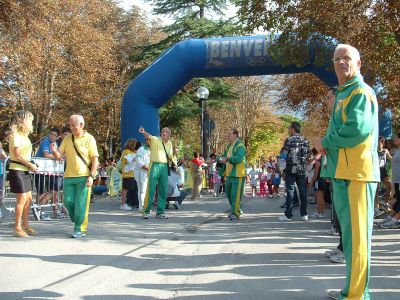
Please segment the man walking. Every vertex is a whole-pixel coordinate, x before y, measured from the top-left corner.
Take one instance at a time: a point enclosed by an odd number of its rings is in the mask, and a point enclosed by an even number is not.
[[[228,215],[230,220],[238,220],[241,214],[241,210],[240,206],[242,197],[244,191],[244,187],[247,174],[246,173],[246,150],[244,144],[239,140],[238,135],[238,129],[230,129],[229,140],[230,142],[220,160],[222,163],[226,163],[225,170],[225,174],[226,178],[225,185],[226,192],[229,202],[231,206],[231,213]]]
[[[165,219],[169,218],[164,214],[168,187],[168,163],[172,160],[173,154],[173,149],[171,141],[169,139],[172,131],[166,127],[161,130],[161,137],[153,136],[146,132],[144,128],[140,127],[138,132],[143,134],[145,138],[150,141],[150,163],[148,175],[148,181],[144,203],[143,219],[149,219],[154,196],[156,189],[158,185],[158,206],[156,216],[156,218]]]
[[[326,134],[322,139],[316,141],[316,149],[320,152],[327,154],[327,160],[325,165],[323,164],[321,176],[332,178],[334,204],[339,220],[342,232],[343,248],[346,261],[346,286],[340,291],[331,291],[328,296],[333,299],[370,299],[368,287],[370,272],[370,262],[371,240],[374,211],[374,198],[380,177],[377,149],[378,143],[378,105],[374,91],[364,82],[360,72],[361,62],[358,50],[350,45],[340,44],[335,49],[333,61],[339,84],[332,115]]]
[[[97,172],[98,162],[98,152],[96,142],[93,136],[84,130],[84,118],[80,115],[72,115],[69,120],[69,123],[72,134],[65,136],[57,152],[57,150],[53,143],[50,149],[56,159],[61,159],[65,154],[66,162],[66,169],[64,175],[64,203],[69,213],[71,219],[74,223],[74,231],[72,235],[73,238],[84,238],[86,235],[91,192],[92,185]]]
[[[285,171],[285,180],[287,193],[286,202],[286,210],[283,216],[279,217],[279,221],[284,222],[292,221],[293,212],[293,203],[295,195],[296,183],[299,192],[301,220],[308,221],[307,206],[307,186],[305,174],[307,158],[310,151],[309,146],[309,141],[300,134],[301,125],[297,122],[292,122],[289,128],[289,138],[285,139],[284,148],[287,150],[288,154]]]

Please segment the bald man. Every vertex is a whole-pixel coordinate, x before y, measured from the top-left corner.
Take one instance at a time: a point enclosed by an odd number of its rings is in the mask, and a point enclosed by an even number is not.
[[[368,287],[370,272],[371,239],[374,213],[374,199],[380,176],[377,151],[378,141],[378,106],[375,92],[364,81],[360,73],[361,64],[360,55],[357,49],[347,44],[339,44],[335,50],[333,60],[335,72],[338,79],[339,85],[329,126],[325,135],[322,139],[316,141],[316,149],[322,153],[326,152],[327,160],[321,170],[321,176],[332,179],[334,205],[337,213],[342,232],[343,248],[346,261],[346,286],[340,291],[331,291],[328,296],[332,299],[370,299]]]
[[[61,159],[64,155],[66,159],[66,169],[64,175],[64,204],[68,211],[71,219],[74,224],[74,231],[72,235],[73,238],[83,238],[86,236],[88,221],[88,217],[90,202],[91,188],[97,172],[98,162],[98,152],[96,142],[93,136],[83,129],[85,124],[83,116],[79,115],[72,115],[69,120],[69,123],[72,134],[65,136],[58,150],[52,143],[51,148],[53,155],[56,159]]]

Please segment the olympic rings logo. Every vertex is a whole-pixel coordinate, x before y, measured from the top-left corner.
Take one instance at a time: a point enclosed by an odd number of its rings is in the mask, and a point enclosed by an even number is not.
[[[252,57],[248,57],[246,61],[249,66],[260,66],[265,64],[266,62],[266,57],[258,57],[254,58]]]

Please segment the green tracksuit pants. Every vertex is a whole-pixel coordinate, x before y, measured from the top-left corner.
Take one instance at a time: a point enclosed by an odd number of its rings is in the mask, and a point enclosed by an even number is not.
[[[157,215],[163,214],[165,210],[167,193],[168,185],[168,164],[164,163],[151,162],[149,167],[147,188],[145,197],[144,202],[144,213],[149,214],[152,206],[153,200],[155,193],[157,185],[158,187],[158,202]]]
[[[227,178],[226,176],[225,188],[228,199],[231,206],[231,213],[239,217],[240,215],[240,207],[242,196],[244,191],[245,177],[234,177],[228,176]]]
[[[346,283],[345,288],[341,290],[342,295],[340,299],[353,300],[369,300],[370,298],[368,287],[370,272],[371,240],[374,214],[374,199],[378,183],[370,182],[352,181],[340,179],[333,179],[333,199],[342,232],[343,248],[346,261]]]
[[[64,204],[69,213],[70,218],[74,224],[74,231],[87,232],[88,216],[90,203],[91,187],[86,186],[87,176],[82,177],[70,177],[64,178],[63,188],[64,198]]]

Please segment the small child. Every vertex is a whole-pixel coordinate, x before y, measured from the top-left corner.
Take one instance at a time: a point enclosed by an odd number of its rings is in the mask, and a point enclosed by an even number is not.
[[[262,169],[262,170],[259,175],[260,189],[260,197],[266,197],[267,195],[266,189],[267,179],[267,173],[265,169],[265,167],[263,164]]]
[[[279,198],[280,196],[279,192],[279,188],[281,181],[281,176],[280,171],[279,169],[275,169],[274,175],[273,178],[273,192],[274,190],[275,197]]]
[[[249,173],[248,177],[249,179],[252,192],[252,197],[255,197],[257,192],[257,188],[258,172],[256,170],[256,165],[254,165],[253,164],[252,169]]]
[[[267,170],[267,182],[269,198],[272,198],[273,196],[272,182],[273,176],[272,167],[268,167]]]
[[[213,174],[214,193],[215,198],[216,197],[219,197],[220,193],[221,181],[221,177],[218,173],[219,171],[219,167],[216,167],[216,169],[214,173]]]

